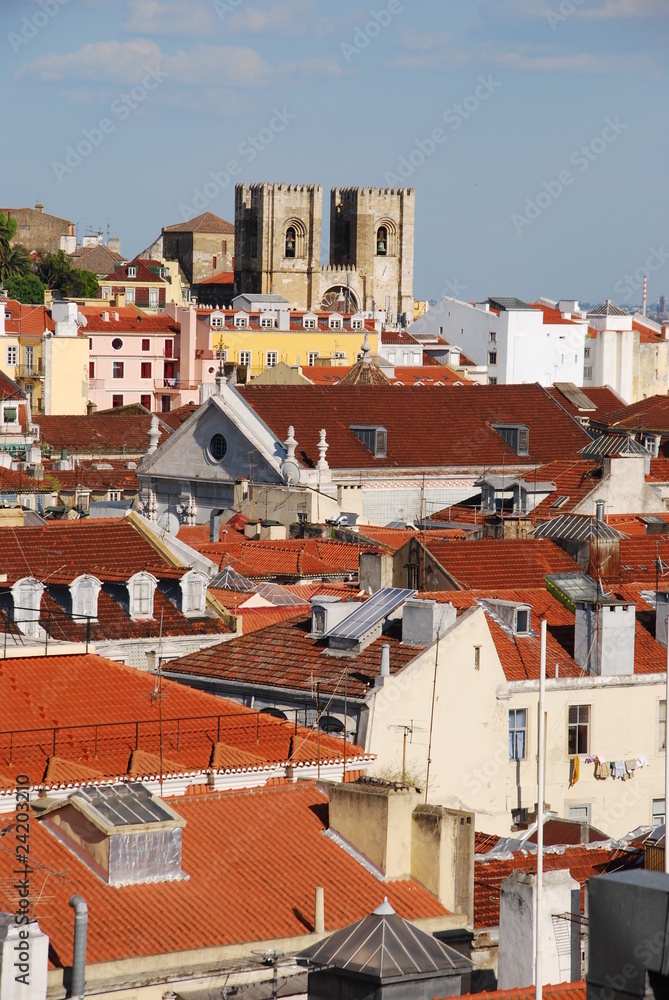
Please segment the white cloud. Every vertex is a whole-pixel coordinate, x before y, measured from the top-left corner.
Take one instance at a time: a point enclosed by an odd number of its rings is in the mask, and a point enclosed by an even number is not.
[[[315,10],[314,0],[277,0],[264,8],[255,7],[246,2],[235,12],[224,18],[224,23],[233,30],[245,31],[253,33],[267,33],[296,34],[304,32],[307,28],[307,22]]]
[[[272,70],[262,58],[249,47],[217,46],[201,45],[188,52],[182,50],[173,55],[163,54],[159,46],[152,40],[136,39],[121,43],[113,41],[85,44],[79,51],[62,55],[53,54],[41,57],[20,67],[15,78],[26,78],[41,82],[69,84],[73,82],[112,83],[124,86],[136,84],[144,75],[149,67],[159,67],[169,82],[191,86],[216,88],[261,87],[271,82]]]
[[[214,29],[218,22],[211,4],[207,5],[197,2],[187,2],[187,0],[128,0],[128,17],[120,23],[120,27],[126,32],[134,34],[157,35],[200,35],[209,33]]]
[[[505,16],[510,15],[521,18],[529,17],[545,19],[547,13],[562,14],[566,19],[572,16],[587,19],[605,19],[609,20],[627,18],[669,17],[669,5],[666,0],[573,0],[561,5],[559,0],[481,0],[479,10],[483,17]]]
[[[665,0],[605,0],[598,6],[585,7],[579,12],[583,18],[597,19],[640,18],[654,17],[663,18],[669,17],[669,6]]]

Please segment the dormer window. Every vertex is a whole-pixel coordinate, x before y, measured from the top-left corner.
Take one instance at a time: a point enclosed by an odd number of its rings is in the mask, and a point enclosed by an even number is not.
[[[297,236],[295,227],[291,226],[286,230],[285,245],[285,258],[295,258],[296,254]]]
[[[154,595],[157,584],[156,579],[150,574],[146,572],[136,573],[128,582],[129,612],[132,619],[149,619],[153,618],[154,602]]]
[[[70,585],[72,616],[75,621],[79,618],[84,619],[80,624],[86,624],[86,619],[92,619],[97,620],[98,614],[98,598],[102,584],[96,577],[89,575],[83,575],[74,579]]]
[[[340,316],[329,316],[329,328],[332,329],[338,330],[342,329],[342,320]]]
[[[128,268],[128,273],[127,271],[128,278],[133,278],[137,277],[137,267],[133,265],[129,265]]]
[[[303,317],[303,328],[311,330],[316,329],[317,325],[317,317],[312,314],[308,314]]]
[[[518,456],[529,456],[529,428],[524,425],[493,425],[493,428],[511,448],[515,451]]]
[[[182,596],[181,607],[182,613],[189,617],[203,616],[206,610],[206,598],[207,582],[204,575],[195,571],[189,571],[180,579],[180,584]]]
[[[11,591],[13,603],[13,620],[23,634],[35,638],[39,638],[41,630],[39,623],[42,595],[45,589],[44,585],[34,577],[21,578],[12,586]]]
[[[354,318],[351,321],[351,330],[363,330],[363,320]]]
[[[234,324],[235,322],[235,328],[239,329],[243,329],[248,328],[249,322],[247,314],[243,313],[239,313],[235,315]]]
[[[276,322],[274,317],[270,316],[262,316],[260,319],[260,325],[262,329],[271,329],[275,328]]]
[[[211,317],[211,327],[214,328],[219,329],[223,326],[223,322],[221,317]]]
[[[383,458],[387,457],[387,428],[375,426],[371,427],[357,426],[351,426],[351,431],[375,457]]]

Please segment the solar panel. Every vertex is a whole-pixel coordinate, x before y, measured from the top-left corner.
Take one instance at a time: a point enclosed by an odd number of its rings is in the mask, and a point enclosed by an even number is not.
[[[357,606],[356,610],[336,625],[326,634],[326,638],[344,639],[358,641],[363,638],[394,611],[409,599],[415,596],[418,591],[399,588],[382,588],[365,602]]]
[[[173,821],[173,816],[164,809],[141,783],[130,783],[130,784],[108,787],[89,787],[80,789],[78,794],[82,796],[90,807],[110,826],[117,827],[160,822]]]

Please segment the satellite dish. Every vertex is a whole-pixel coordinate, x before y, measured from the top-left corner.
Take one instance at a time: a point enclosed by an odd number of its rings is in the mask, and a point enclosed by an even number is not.
[[[166,511],[158,519],[157,524],[161,531],[173,535],[177,535],[180,527],[180,522],[178,517],[173,513]]]

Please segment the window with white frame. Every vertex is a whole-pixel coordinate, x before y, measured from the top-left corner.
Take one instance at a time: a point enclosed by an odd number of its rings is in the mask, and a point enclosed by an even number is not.
[[[346,353],[342,351],[334,351],[334,355],[333,356],[335,360],[346,360]]]
[[[568,805],[568,817],[570,820],[582,823],[590,823],[591,811],[591,803],[574,803]]]
[[[266,367],[275,367],[278,363],[278,351],[266,351]]]
[[[494,331],[490,331],[489,334],[489,343],[492,344],[496,344],[497,342],[497,333]]]
[[[351,319],[351,329],[356,330],[362,330],[363,326],[363,321],[359,319]]]
[[[84,575],[74,579],[70,585],[70,591],[73,617],[97,619],[98,613],[98,598],[102,583],[96,578],[89,575]]]
[[[262,329],[271,329],[275,327],[275,321],[274,317],[268,316],[261,316],[260,321],[260,325]]]
[[[337,330],[342,328],[342,322],[341,318],[337,317],[330,317],[329,323],[330,329],[337,329]]]
[[[509,711],[509,760],[525,760],[527,755],[527,709],[513,709]]]
[[[652,807],[651,824],[654,828],[665,823],[665,799],[663,798],[652,799]]]
[[[316,320],[313,318],[308,318],[304,317],[303,323],[304,329],[308,329],[312,330],[316,328]]]
[[[388,359],[391,364],[395,364],[396,360],[396,351],[389,351],[388,354]]]
[[[223,326],[223,320],[221,316],[211,316],[211,327],[218,329]]]
[[[316,361],[320,356],[320,352],[316,351],[311,351],[313,352],[308,352],[308,365],[311,366],[315,365]]]
[[[590,705],[571,705],[568,710],[568,756],[574,756],[588,754],[590,749]]]
[[[592,366],[585,366],[584,369],[584,379],[587,380],[592,380],[592,376],[593,370]]]
[[[135,304],[135,288],[127,286],[125,290],[125,298],[126,304]]]
[[[252,351],[240,351],[239,356],[239,361],[240,365],[244,365],[251,368],[252,355]]]
[[[128,276],[129,278],[133,278],[137,276],[137,267],[134,265],[129,265],[127,271]]]
[[[128,586],[130,602],[130,615],[134,618],[151,618],[153,614],[154,593],[156,584],[154,578],[147,573],[142,572],[135,575],[129,582]]]
[[[659,700],[658,707],[658,750],[664,750],[666,742],[666,700]]]
[[[235,317],[235,328],[239,329],[243,329],[248,327],[248,317],[245,315],[239,315]]]
[[[152,287],[149,291],[149,308],[157,308],[159,304],[159,290]]]
[[[6,347],[6,362],[7,366],[16,366],[18,363],[18,346],[14,345],[11,345]]]

